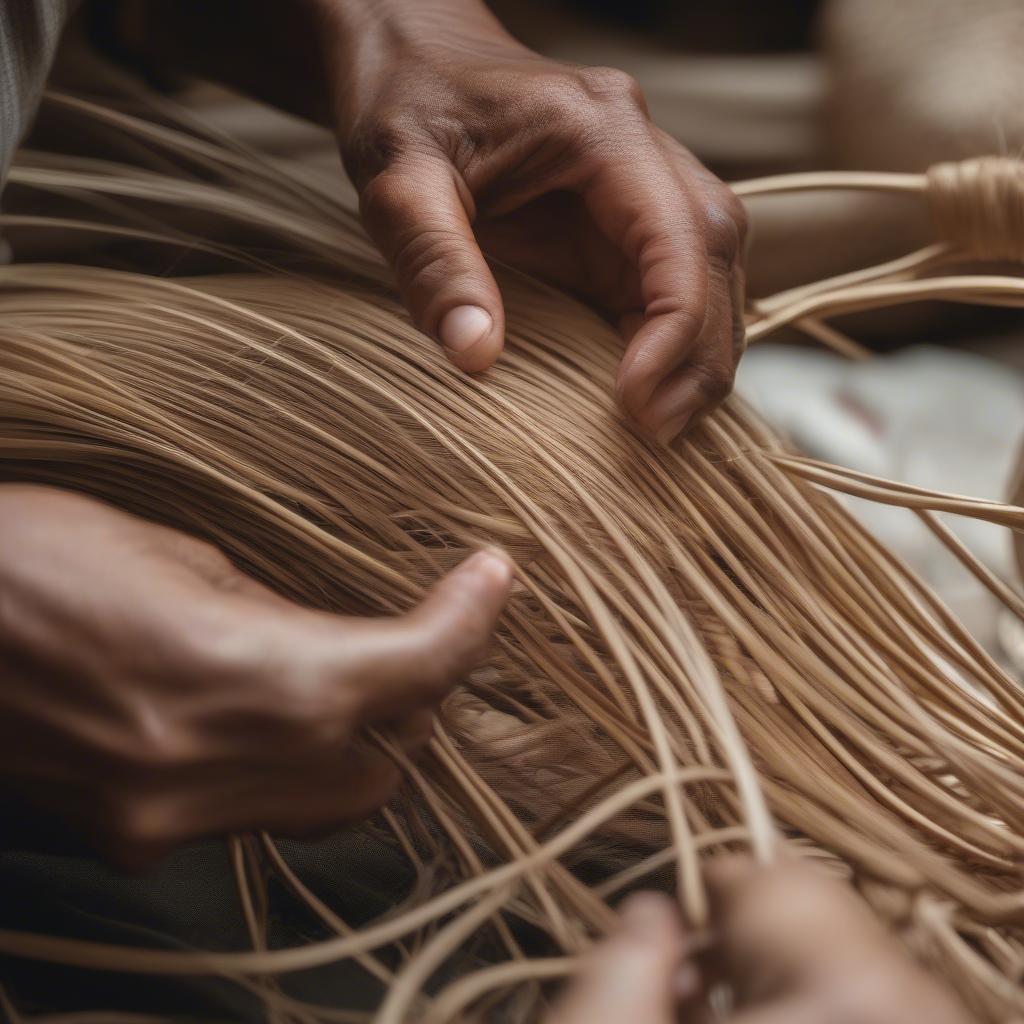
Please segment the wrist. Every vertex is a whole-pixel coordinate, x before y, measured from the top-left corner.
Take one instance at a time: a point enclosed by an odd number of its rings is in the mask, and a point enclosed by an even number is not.
[[[488,58],[536,56],[508,33],[481,0],[305,0],[320,31],[322,63],[327,72],[331,103],[340,129],[352,124],[401,68],[423,69],[432,63],[471,58]]]

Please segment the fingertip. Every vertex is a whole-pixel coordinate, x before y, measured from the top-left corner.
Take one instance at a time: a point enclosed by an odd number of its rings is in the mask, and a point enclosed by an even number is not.
[[[425,602],[420,606],[419,613],[430,621],[432,632],[448,637],[451,643],[470,660],[493,630],[497,619],[510,594],[514,571],[510,557],[498,547],[485,547],[467,558],[435,585]]]
[[[617,396],[624,410],[639,423],[644,413],[665,385],[690,358],[703,328],[707,306],[695,303],[688,307],[664,312],[649,312],[642,316],[624,316],[620,322],[620,329],[633,332],[621,361],[617,379]]]
[[[659,426],[654,431],[654,439],[664,447],[669,445],[684,433],[692,418],[691,412],[687,412],[682,415],[670,419]]]
[[[633,894],[624,901],[621,908],[621,923],[625,932],[638,940],[661,939],[667,934],[681,934],[678,913],[672,900],[666,894],[646,891]]]
[[[446,353],[454,364],[466,372],[473,373],[487,369],[496,361],[503,347],[503,339],[498,319],[480,305],[462,304],[452,308],[442,316],[438,326],[438,338]]]
[[[663,445],[668,445],[685,432],[697,408],[678,407],[669,415],[659,408],[659,403],[649,397],[645,405],[631,404],[623,388],[620,388],[618,401],[632,426],[640,436]]]
[[[725,362],[705,356],[688,363],[659,384],[640,414],[634,417],[641,432],[663,444],[670,444],[712,412],[726,399],[733,387],[733,368]]]
[[[441,319],[438,330],[442,345],[454,354],[463,354],[490,334],[493,327],[493,318],[484,308],[474,305],[459,305],[449,310]]]
[[[496,546],[487,546],[467,558],[454,570],[453,575],[457,574],[458,580],[471,579],[496,592],[507,592],[511,589],[514,571],[512,560],[504,550]]]

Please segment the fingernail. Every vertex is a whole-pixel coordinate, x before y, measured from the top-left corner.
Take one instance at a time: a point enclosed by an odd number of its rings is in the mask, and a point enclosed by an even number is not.
[[[493,325],[492,317],[482,308],[470,305],[463,305],[452,308],[442,319],[439,326],[439,337],[443,346],[453,352],[460,353],[470,348],[485,337],[490,331]]]
[[[501,549],[494,547],[488,547],[478,551],[463,563],[464,568],[482,576],[486,576],[496,585],[509,586],[512,580],[513,572],[512,565],[508,557]]]

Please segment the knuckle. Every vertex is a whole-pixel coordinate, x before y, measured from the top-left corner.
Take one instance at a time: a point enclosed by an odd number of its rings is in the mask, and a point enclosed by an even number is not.
[[[731,393],[733,389],[735,372],[733,368],[721,362],[694,367],[693,372],[696,383],[700,392],[710,404],[717,404],[725,400]]]
[[[181,630],[177,661],[181,675],[203,686],[213,683],[241,683],[255,673],[261,664],[265,638],[261,637],[256,630],[236,621],[224,608],[220,600],[196,604],[188,617],[188,628]]]
[[[726,213],[734,225],[741,240],[745,240],[749,233],[750,227],[750,220],[747,208],[739,196],[729,188],[725,188],[721,194],[721,198]]]
[[[292,710],[292,720],[313,749],[339,750],[349,745],[353,735],[351,719],[357,712],[358,698],[344,701],[324,693],[312,699],[307,695],[296,702]]]
[[[726,204],[717,201],[705,205],[705,220],[708,232],[708,251],[713,264],[723,269],[729,269],[741,253],[746,229],[744,221],[738,219],[727,209]]]
[[[704,328],[708,315],[708,304],[703,296],[694,296],[688,301],[680,301],[673,297],[666,300],[663,304],[649,303],[644,311],[646,316],[666,315],[669,319],[676,337],[686,339],[696,339]]]
[[[237,570],[226,554],[214,543],[193,535],[172,530],[168,539],[171,554],[184,564],[212,583],[219,585],[238,575]]]
[[[530,102],[530,118],[546,136],[560,139],[571,153],[579,155],[607,142],[613,122],[619,132],[624,132],[637,113],[637,104],[628,98],[628,92],[622,80],[629,77],[613,69],[595,68],[580,68],[551,75],[537,85]]]
[[[634,107],[643,107],[644,103],[643,93],[639,84],[633,76],[617,68],[599,66],[583,68],[578,73],[581,84],[588,95],[602,103],[622,104]]]
[[[126,759],[131,765],[134,772],[143,777],[161,777],[185,765],[189,760],[186,742],[180,731],[170,726],[163,715],[136,715],[128,740],[130,751]]]
[[[286,732],[298,735],[302,742],[323,746],[340,742],[346,732],[343,726],[345,719],[343,712],[345,687],[334,680],[329,680],[324,672],[315,666],[292,665],[272,674],[259,700],[266,702],[266,711]]]
[[[451,279],[473,275],[477,268],[466,249],[465,240],[457,230],[441,227],[422,226],[397,242],[392,259],[395,271],[400,281],[422,288],[426,294],[435,294]]]
[[[414,133],[413,126],[407,123],[403,116],[385,109],[359,122],[348,135],[341,148],[343,162],[346,170],[356,187],[361,190],[373,179],[392,166],[408,148]]]
[[[294,742],[306,749],[341,749],[350,743],[362,711],[365,687],[352,685],[353,673],[341,678],[336,669],[330,669],[317,663],[303,664],[294,663],[273,674],[271,685],[265,687],[261,699],[267,703],[265,709],[285,742]]]
[[[470,629],[456,632],[443,623],[439,630],[437,622],[424,622],[414,616],[409,626],[414,647],[419,653],[416,672],[416,682],[426,697],[432,700],[440,699],[454,685],[460,680],[465,665],[478,656],[477,642]]]

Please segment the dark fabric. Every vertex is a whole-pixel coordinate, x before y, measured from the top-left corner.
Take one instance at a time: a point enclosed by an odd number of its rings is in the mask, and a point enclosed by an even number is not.
[[[152,872],[136,876],[122,875],[83,855],[0,848],[0,927],[145,947],[214,950],[251,949],[225,842],[210,842],[179,850]],[[161,978],[74,969],[5,957],[0,963],[3,979],[21,1011],[117,1010],[154,1013],[202,1021],[263,1021],[260,1000],[233,982],[215,978]],[[303,882],[353,926],[383,914],[413,882],[403,856],[372,836],[351,831],[317,843],[280,842],[280,849]],[[380,985],[357,965],[341,963],[284,977],[283,991],[307,1001],[336,1007],[370,1009],[380,1001]],[[329,937],[329,931],[279,883],[270,881],[271,947],[290,947]]]

